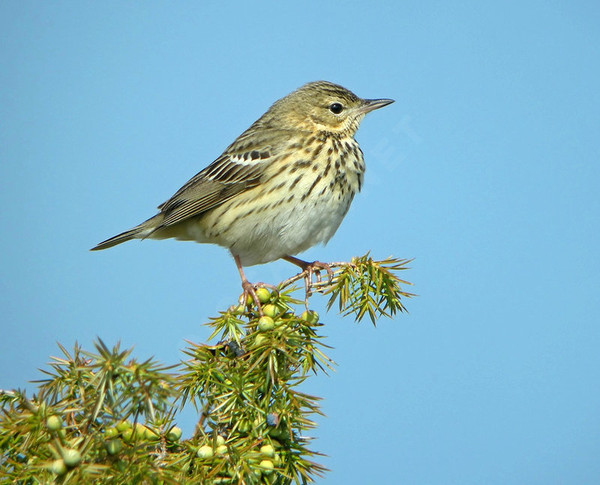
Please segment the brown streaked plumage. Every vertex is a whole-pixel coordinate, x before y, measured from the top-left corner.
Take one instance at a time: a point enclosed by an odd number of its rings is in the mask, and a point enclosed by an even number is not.
[[[260,264],[283,258],[310,271],[313,266],[323,268],[323,263],[308,264],[292,256],[318,243],[326,243],[336,231],[345,215],[355,194],[361,189],[365,167],[362,153],[354,136],[365,113],[392,103],[390,99],[364,100],[341,86],[325,81],[309,83],[274,103],[269,110],[236,139],[215,161],[192,178],[169,199],[158,207],[158,214],[133,228],[98,244],[93,250],[105,249],[132,239],[157,239],[172,238],[218,244],[230,250],[239,269],[245,291],[255,294],[242,272],[242,266]]]

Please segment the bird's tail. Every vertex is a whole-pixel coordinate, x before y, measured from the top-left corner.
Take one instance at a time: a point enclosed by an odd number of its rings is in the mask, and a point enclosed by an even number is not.
[[[112,237],[102,242],[98,243],[95,247],[91,248],[91,251],[101,250],[109,248],[122,243],[139,237],[140,232],[138,228],[134,228],[129,230]]]
[[[97,244],[95,247],[91,248],[91,251],[102,250],[109,248],[133,239],[143,239],[151,235],[158,227],[162,218],[162,214],[158,214],[139,225],[131,229],[121,233]]]

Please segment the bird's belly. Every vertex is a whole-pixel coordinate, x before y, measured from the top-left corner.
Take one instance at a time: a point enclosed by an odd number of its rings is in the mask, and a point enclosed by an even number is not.
[[[262,205],[256,203],[256,199],[249,198],[249,204],[232,203],[197,220],[185,222],[185,229],[178,238],[218,244],[227,248],[240,257],[243,265],[248,266],[270,262],[285,256],[298,254],[317,244],[325,244],[335,233],[347,212],[353,197],[353,192],[344,193],[322,190],[304,200],[296,200],[297,196],[287,198],[277,203],[266,202]]]

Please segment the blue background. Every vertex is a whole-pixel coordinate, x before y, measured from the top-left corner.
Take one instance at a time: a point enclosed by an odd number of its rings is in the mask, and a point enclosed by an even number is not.
[[[24,387],[57,351],[56,340],[70,347],[77,340],[88,349],[97,335],[110,344],[120,341],[142,359],[153,355],[168,365],[180,361],[184,339],[202,343],[210,332],[201,324],[235,301],[240,291],[235,265],[224,248],[171,241],[135,241],[99,254],[87,251],[94,244],[144,220],[183,183],[210,162],[275,100],[308,81],[324,79],[339,83],[365,98],[391,97],[397,102],[366,117],[358,134],[367,162],[366,184],[332,242],[303,254],[308,259],[345,260],[370,250],[375,257],[415,258],[406,276],[419,296],[407,302],[410,313],[374,327],[323,313],[324,297],[314,298],[339,367],[335,375],[313,378],[305,390],[325,398],[314,448],[328,454],[326,483],[495,484],[600,484],[600,299],[600,168],[600,8],[597,2],[539,1],[475,2],[230,2],[47,2],[5,1],[0,4],[0,119],[1,289],[0,388]],[[278,262],[248,269],[249,279],[276,282],[295,272],[288,263]],[[180,418],[187,436],[192,430],[195,416],[189,411]]]

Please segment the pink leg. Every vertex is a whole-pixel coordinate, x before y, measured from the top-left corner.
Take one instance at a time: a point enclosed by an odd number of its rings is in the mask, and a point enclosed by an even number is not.
[[[255,288],[253,284],[249,282],[244,273],[241,262],[239,256],[233,254],[234,259],[239,273],[240,274],[243,291],[243,301],[245,305],[247,298],[249,294],[251,296],[258,309],[260,314],[262,315],[262,308],[259,300],[256,293]]]
[[[244,273],[242,265],[239,256],[232,253],[239,273],[241,278],[243,291],[243,299],[245,303],[249,294],[251,296],[258,309],[260,315],[263,316],[262,308],[261,304],[257,296],[256,291],[256,287],[265,287],[270,289],[275,292],[278,292],[278,288],[273,285],[265,283],[260,282],[253,284],[249,282]]]
[[[325,270],[328,274],[329,282],[331,282],[333,278],[333,272],[328,264],[318,261],[308,262],[292,256],[284,256],[283,259],[300,267],[304,273],[305,288],[307,296],[311,294],[312,278],[314,273],[319,284],[321,280],[320,270]]]

